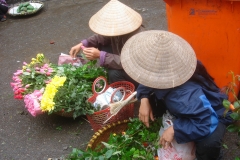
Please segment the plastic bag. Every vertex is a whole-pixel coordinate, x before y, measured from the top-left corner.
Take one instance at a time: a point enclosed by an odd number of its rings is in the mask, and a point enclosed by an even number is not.
[[[77,67],[83,66],[82,65],[86,62],[80,57],[76,57],[76,59],[74,59],[69,55],[62,53],[61,53],[58,60],[58,65],[67,64],[71,64]]]
[[[93,104],[93,106],[97,108],[98,107],[100,107],[100,110],[107,108],[110,103],[113,92],[117,89],[115,89],[111,87],[109,87],[105,92],[101,94],[96,97],[96,101]],[[112,99],[114,101],[112,102],[117,102],[121,100],[123,96],[124,95],[120,92],[122,91],[117,91],[114,95]]]
[[[169,147],[167,149],[159,148],[158,151],[158,158],[161,160],[194,160],[196,156],[195,155],[195,150],[196,150],[194,142],[190,142],[182,144],[178,144],[174,139],[171,143],[173,148]],[[167,111],[167,113],[163,115],[163,120],[162,118],[163,125],[164,126],[160,128],[159,135],[161,136],[165,130],[169,127],[173,125],[173,123],[174,119],[176,118]]]

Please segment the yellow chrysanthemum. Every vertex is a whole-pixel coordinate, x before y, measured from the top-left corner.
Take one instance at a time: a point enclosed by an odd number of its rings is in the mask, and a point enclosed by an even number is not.
[[[66,77],[64,77],[54,76],[54,77],[51,82],[51,84],[55,85],[56,86],[63,86],[64,82],[66,81]]]
[[[34,62],[37,60],[34,58],[31,59],[33,63]]]
[[[44,111],[50,111],[54,110],[54,107],[55,103],[53,101],[55,95],[58,90],[57,89],[58,87],[63,86],[64,83],[66,79],[66,77],[64,77],[54,76],[54,77],[49,84],[46,85],[46,88],[44,93],[42,97],[41,104],[41,109]]]
[[[36,57],[38,62],[43,62],[44,58],[45,58],[44,55],[39,53],[39,55],[38,53]]]

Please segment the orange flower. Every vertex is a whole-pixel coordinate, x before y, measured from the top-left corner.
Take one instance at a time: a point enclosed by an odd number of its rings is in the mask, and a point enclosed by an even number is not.
[[[229,109],[233,111],[235,108],[233,104],[230,104]]]

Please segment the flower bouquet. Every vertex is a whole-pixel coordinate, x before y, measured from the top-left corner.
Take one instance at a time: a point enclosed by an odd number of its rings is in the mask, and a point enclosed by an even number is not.
[[[36,116],[43,113],[47,113],[49,114],[61,112],[73,113],[73,118],[75,118],[82,115],[91,114],[96,110],[87,100],[92,94],[92,84],[95,79],[100,76],[106,77],[107,73],[105,69],[96,65],[96,61],[89,61],[81,67],[77,67],[70,64],[64,64],[60,66],[51,63],[47,60],[43,54],[37,54],[36,58],[32,58],[32,60],[28,65],[25,61],[21,70],[17,70],[13,75],[13,81],[10,86],[13,88],[14,94],[14,99],[24,99],[25,106],[32,116]]]

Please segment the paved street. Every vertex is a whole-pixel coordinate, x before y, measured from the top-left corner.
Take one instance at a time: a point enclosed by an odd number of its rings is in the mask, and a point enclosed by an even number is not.
[[[89,18],[108,2],[108,0],[45,0],[43,9],[35,15],[23,17],[12,17],[8,15],[6,22],[0,22],[0,71],[1,75],[0,82],[0,137],[0,160],[46,160],[50,158],[56,159],[70,153],[74,147],[85,149],[88,142],[94,133],[90,125],[83,116],[74,120],[56,115],[41,115],[37,117],[32,117],[24,107],[23,101],[14,99],[12,89],[10,85],[13,73],[18,69],[20,69],[24,61],[28,62],[39,53],[43,53],[52,63],[57,63],[60,53],[68,53],[71,47],[94,33],[89,29],[88,24]],[[120,0],[124,3],[139,12],[143,18],[143,24],[147,30],[157,29],[163,30],[167,30],[167,24],[164,1],[160,0]],[[240,157],[240,153],[236,141],[236,135],[228,133],[225,144],[231,149],[224,151],[226,160],[232,159],[236,156]],[[20,1],[15,0],[8,0],[10,6]],[[50,41],[54,41],[54,44],[50,44]]]

